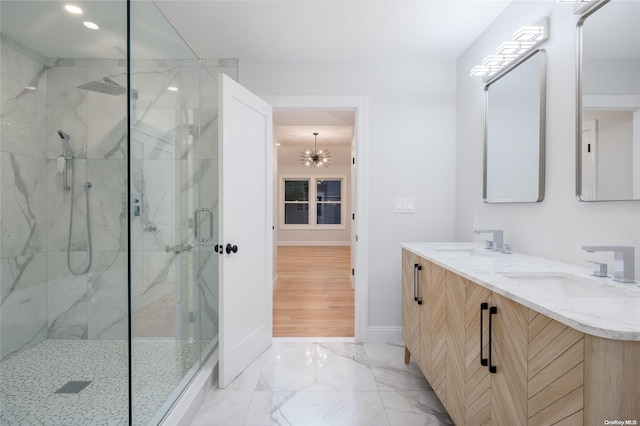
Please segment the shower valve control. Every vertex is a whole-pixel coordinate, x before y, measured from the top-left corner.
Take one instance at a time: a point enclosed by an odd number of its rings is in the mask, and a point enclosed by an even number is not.
[[[142,194],[132,194],[132,214],[135,218],[137,215],[137,217],[141,216],[142,210]]]

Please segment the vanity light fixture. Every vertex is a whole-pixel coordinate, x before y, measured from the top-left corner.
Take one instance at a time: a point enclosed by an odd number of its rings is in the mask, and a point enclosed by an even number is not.
[[[96,24],[90,21],[84,21],[83,24],[86,27],[93,30],[98,30],[99,28],[100,27]]]
[[[329,160],[331,156],[330,152],[327,150],[317,150],[317,139],[318,133],[314,132],[314,149],[307,149],[302,152],[300,156],[301,160],[301,164],[307,167],[320,168],[322,167],[325,168],[329,166]]]
[[[535,25],[531,26],[524,26],[517,30],[512,36],[512,40],[501,43],[496,50],[495,54],[490,55],[485,58],[480,65],[474,67],[469,74],[472,76],[481,76],[485,82],[490,78],[505,68],[518,60],[518,58],[533,50],[549,38],[549,34],[548,30],[549,24],[549,18],[545,17]]]

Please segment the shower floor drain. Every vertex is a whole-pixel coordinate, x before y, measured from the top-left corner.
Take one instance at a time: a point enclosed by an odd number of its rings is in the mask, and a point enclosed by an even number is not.
[[[55,394],[76,394],[80,392],[89,385],[92,381],[69,381],[55,392]]]

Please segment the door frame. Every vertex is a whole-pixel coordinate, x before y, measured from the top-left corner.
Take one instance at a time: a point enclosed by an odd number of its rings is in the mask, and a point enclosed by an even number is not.
[[[295,109],[299,110],[310,109],[319,110],[342,109],[353,109],[355,113],[355,138],[356,152],[355,159],[356,181],[352,188],[355,193],[355,204],[351,208],[356,214],[356,219],[353,224],[358,241],[351,246],[355,257],[354,291],[355,295],[355,312],[354,335],[356,342],[368,342],[368,207],[368,194],[367,190],[368,174],[368,97],[364,96],[279,96],[261,96],[265,101],[272,105],[273,109]]]

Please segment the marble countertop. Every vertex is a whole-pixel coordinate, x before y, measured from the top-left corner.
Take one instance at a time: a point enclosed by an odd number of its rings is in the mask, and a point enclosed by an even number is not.
[[[484,249],[479,243],[421,243],[401,243],[403,248],[486,288],[582,332],[599,337],[619,340],[640,341],[640,283],[620,283],[608,278],[592,276],[590,269],[519,253],[505,254]]]

